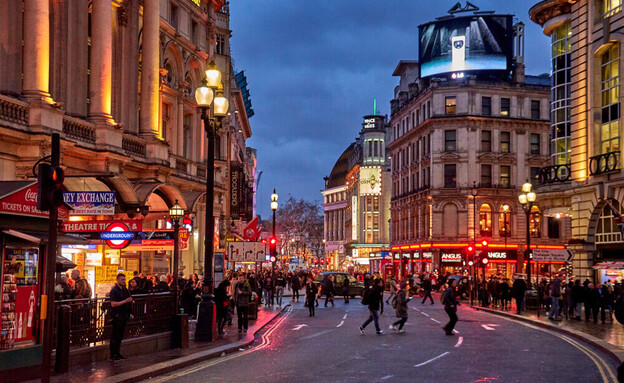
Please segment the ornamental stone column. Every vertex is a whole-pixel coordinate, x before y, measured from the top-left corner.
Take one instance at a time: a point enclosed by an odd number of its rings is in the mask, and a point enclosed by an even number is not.
[[[90,92],[89,96],[90,102],[89,115],[92,120],[97,120],[103,122],[108,122],[112,121],[111,107],[112,103],[112,51],[113,47],[112,36],[112,20],[113,14],[111,0],[93,0],[92,4],[92,22],[91,33]]]
[[[24,0],[24,39],[23,92],[26,97],[32,101],[37,100],[51,101],[49,90],[50,60],[50,9],[48,0]]]
[[[143,7],[142,57],[141,78],[141,103],[140,126],[140,134],[159,137],[159,70],[159,4],[159,0],[143,0]]]

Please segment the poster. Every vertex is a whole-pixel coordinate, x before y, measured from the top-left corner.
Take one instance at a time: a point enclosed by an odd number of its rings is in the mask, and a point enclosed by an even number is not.
[[[33,285],[37,285],[37,272],[38,250],[37,248],[22,247],[8,247],[5,249],[4,270],[4,274],[11,274],[18,278],[16,282],[18,286]]]
[[[37,285],[31,286],[19,286],[18,289],[15,307],[16,326],[14,330],[15,334],[14,341],[20,341],[34,339],[33,328],[34,328],[35,320],[34,316],[37,304]]]
[[[118,269],[117,266],[100,266],[95,268],[95,284],[106,283],[115,283]]]

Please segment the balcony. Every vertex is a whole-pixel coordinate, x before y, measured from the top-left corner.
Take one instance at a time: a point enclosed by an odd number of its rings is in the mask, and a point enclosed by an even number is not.
[[[28,104],[23,102],[4,95],[0,95],[0,119],[6,121],[21,124],[27,125],[29,119]]]
[[[129,135],[124,135],[122,142],[122,148],[126,155],[134,156],[142,158],[146,158],[146,146],[145,142],[141,139],[137,137],[127,136]]]
[[[62,129],[64,134],[68,138],[87,143],[91,144],[95,144],[96,138],[95,127],[91,124],[85,121],[80,119],[67,116],[63,116],[63,125]]]
[[[597,175],[609,173],[619,171],[619,158],[620,156],[619,151],[611,151],[613,152],[604,153],[596,156],[590,157],[589,162],[589,171],[590,175]]]
[[[538,179],[540,184],[549,184],[559,182],[566,182],[571,180],[571,167],[567,164],[562,165],[556,165],[540,168],[538,175]]]

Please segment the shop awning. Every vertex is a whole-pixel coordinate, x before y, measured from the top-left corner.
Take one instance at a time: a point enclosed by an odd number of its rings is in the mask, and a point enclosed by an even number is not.
[[[624,261],[608,261],[606,262],[600,262],[593,266],[593,269],[601,269],[599,270],[608,269],[624,269]]]
[[[41,243],[48,243],[48,232],[42,232],[20,231],[9,229],[1,231],[5,234],[30,242],[38,244]],[[90,240],[79,235],[60,233],[60,231],[57,235],[57,243],[60,245],[64,244],[69,245],[76,245],[81,244],[86,245],[90,244]]]
[[[57,255],[56,258],[56,272],[63,272],[76,267],[77,265],[73,262],[63,256]]]

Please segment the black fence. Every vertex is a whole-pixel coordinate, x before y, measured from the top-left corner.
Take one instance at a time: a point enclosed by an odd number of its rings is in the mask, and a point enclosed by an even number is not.
[[[59,307],[66,305],[71,308],[71,315],[69,335],[70,339],[70,348],[85,347],[101,344],[110,339],[112,329],[111,304],[109,298],[98,298],[94,299],[79,299],[55,301],[55,322],[58,316]],[[172,323],[172,318],[175,313],[175,303],[174,294],[167,292],[133,296],[132,314],[127,324],[125,338],[131,338],[169,331]],[[53,336],[54,348],[56,345],[58,327],[55,323]]]

